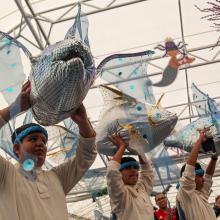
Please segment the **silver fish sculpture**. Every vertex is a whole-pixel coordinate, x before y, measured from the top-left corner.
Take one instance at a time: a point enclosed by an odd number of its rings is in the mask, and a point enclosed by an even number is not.
[[[130,153],[135,154],[144,155],[144,153],[149,152],[163,141],[171,132],[175,126],[177,121],[177,117],[176,114],[171,113],[164,109],[159,106],[159,102],[157,105],[145,104],[137,101],[133,98],[127,95],[122,94],[121,92],[110,87],[104,86],[102,89],[105,99],[105,104],[106,108],[100,118],[99,123],[96,130],[97,133],[96,142],[99,153],[110,156],[114,155],[117,149],[110,141],[108,136],[116,132],[120,133],[121,136],[125,139],[128,144],[127,148]]]
[[[196,101],[195,105],[198,113],[199,114],[199,118],[186,126],[175,134],[168,137],[164,140],[164,145],[168,147],[174,147],[182,149],[190,153],[193,146],[200,136],[199,131],[205,128],[211,128],[207,134],[207,140],[202,145],[200,151],[202,153],[206,153],[210,151],[220,153],[220,110],[219,112],[220,106],[216,102],[207,95],[201,91],[192,83],[193,97],[194,101]]]
[[[31,99],[34,104],[32,108],[32,112],[34,117],[37,122],[43,125],[53,125],[58,123],[71,115],[81,104],[92,84],[95,78],[96,72],[93,57],[90,51],[87,33],[88,26],[83,28],[87,30],[82,32],[83,26],[89,24],[85,22],[85,17],[83,17],[84,21],[81,21],[81,9],[79,5],[78,13],[74,24],[67,33],[65,39],[57,43],[46,48],[42,53],[39,58],[37,58],[33,64],[32,70],[30,75],[30,79],[32,88],[31,95]]]
[[[185,151],[190,152],[194,144],[195,144],[199,137],[199,130],[210,127],[209,135],[211,136],[216,134],[217,132],[215,127],[214,126],[210,126],[212,125],[212,121],[211,116],[207,116],[209,117],[204,117],[200,118],[193,122],[188,125],[182,129],[177,133],[168,137],[164,140],[164,145],[167,147],[174,147],[182,149]],[[201,152],[205,153],[205,149],[201,148]]]

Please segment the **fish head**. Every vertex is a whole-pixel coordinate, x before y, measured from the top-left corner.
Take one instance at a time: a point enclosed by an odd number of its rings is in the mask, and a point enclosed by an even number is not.
[[[217,130],[215,126],[213,126],[212,122],[212,118],[209,116],[205,117],[201,117],[189,124],[184,127],[174,134],[168,137],[164,140],[164,145],[168,147],[173,147],[183,149],[184,151],[191,152],[192,149],[194,145],[199,138],[200,134],[199,131],[205,128],[210,128],[206,135],[207,135],[207,139],[203,142],[201,147],[200,150],[201,153],[206,153],[211,151],[215,149],[213,148],[215,144],[214,142],[213,144],[213,137],[215,142],[216,140],[217,134]],[[219,148],[220,147],[216,145],[215,147]],[[218,149],[215,150],[218,151]]]
[[[152,144],[154,147],[158,145],[167,137],[168,137],[174,128],[177,122],[178,118],[176,114],[171,112],[170,112],[164,108],[156,106],[148,106],[147,108],[148,126],[150,126],[151,134],[151,138]]]
[[[31,94],[31,99],[33,103],[37,103],[32,108],[35,119],[40,123],[46,125],[50,125],[58,123],[66,118],[79,107],[86,95],[95,77],[95,68],[92,55],[88,47],[81,42],[75,39],[66,39],[48,47],[42,53],[35,62],[33,66],[30,78],[32,87]]]
[[[106,155],[114,155],[117,149],[109,140],[108,136],[114,133],[119,131],[122,138],[127,142],[129,151],[134,154],[138,153],[139,155],[144,152],[148,152],[154,148],[164,140],[170,133],[174,127],[177,121],[177,116],[174,114],[164,109],[149,105],[142,103],[129,102],[118,105],[112,106],[111,109],[107,109],[103,114],[100,120],[100,122],[96,129],[97,133],[97,147],[99,152]],[[151,120],[148,120],[150,116]]]

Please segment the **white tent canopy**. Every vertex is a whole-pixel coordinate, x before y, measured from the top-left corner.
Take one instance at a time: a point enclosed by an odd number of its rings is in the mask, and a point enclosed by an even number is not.
[[[77,12],[77,3],[81,1],[82,11],[88,15],[89,24],[89,36],[91,48],[97,66],[105,57],[112,54],[137,52],[145,50],[153,50],[158,43],[163,44],[166,37],[171,37],[177,42],[181,41],[187,44],[187,54],[197,59],[191,66],[185,66],[180,70],[177,78],[173,84],[169,86],[160,88],[153,88],[155,96],[158,99],[163,92],[165,96],[162,100],[162,105],[178,115],[180,120],[180,126],[186,125],[198,117],[192,102],[191,88],[192,81],[203,91],[218,101],[220,97],[220,78],[218,74],[218,69],[220,66],[220,47],[216,45],[219,35],[211,22],[200,18],[205,15],[193,5],[197,5],[201,8],[207,7],[207,2],[200,0],[193,0],[189,1],[179,0],[83,0],[79,1],[71,0],[8,0],[7,3],[1,5],[0,12],[0,30],[8,33],[19,40],[31,51],[33,55],[38,55],[47,45],[52,44],[63,39],[73,20]],[[103,106],[103,101],[97,86],[106,82],[100,79],[97,79],[94,86],[89,92],[85,100],[85,104],[88,110],[89,117],[95,126],[98,122],[100,112]],[[155,82],[161,78],[161,74],[168,61],[167,57],[162,57],[163,52],[155,49],[155,53],[149,62],[148,71],[152,81]],[[75,214],[80,215],[81,207],[86,207],[87,203],[83,202],[79,202],[73,206],[70,201],[69,208],[70,214],[76,210]],[[216,177],[210,202],[213,202],[216,195],[220,193],[219,178]],[[82,214],[83,218],[91,217],[94,208],[91,204],[91,210],[89,209]],[[93,167],[105,167],[99,156]],[[24,60],[26,76],[29,74],[30,64]],[[171,204],[175,204],[175,191],[171,190]],[[0,107],[4,107],[5,102],[1,101]],[[87,200],[90,205],[92,200]],[[219,167],[216,172],[219,173]],[[204,163],[208,162],[204,159]]]

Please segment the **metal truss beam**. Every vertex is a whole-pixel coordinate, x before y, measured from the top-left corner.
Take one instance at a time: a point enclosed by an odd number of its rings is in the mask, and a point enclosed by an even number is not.
[[[90,15],[106,11],[122,7],[138,3],[145,1],[149,1],[147,0],[138,0],[136,1],[130,1],[126,3],[120,4],[113,6],[109,6],[101,9],[97,9],[93,11],[85,13],[87,14],[85,15]],[[67,17],[69,18],[62,19],[55,22],[54,21],[54,25],[55,23],[59,23],[65,21],[71,20],[75,17]]]
[[[112,85],[119,84],[125,82],[132,81],[145,78],[147,76],[151,77],[154,76],[158,75],[162,75],[162,71],[158,72],[155,72],[151,74],[139,76],[140,77],[135,77],[122,80],[115,81],[110,83],[105,83],[96,85],[91,88],[92,89],[94,89],[100,87],[102,85]],[[197,64],[196,64],[183,67],[180,68],[180,70],[191,69],[197,67],[203,66],[211,64],[219,63],[220,61],[220,59],[213,61],[202,62]],[[110,68],[112,67],[108,67],[108,70],[112,69]],[[128,65],[132,65],[132,64],[133,63],[130,64]],[[135,63],[134,61],[133,65],[134,64]],[[114,68],[116,68],[115,66]]]
[[[30,43],[38,49],[43,50],[45,46],[50,45],[50,35],[53,25],[70,20],[74,20],[75,16],[73,16],[66,18],[66,16],[69,12],[71,10],[76,7],[80,1],[82,9],[86,15],[90,15],[106,11],[111,10],[146,1],[149,0],[128,0],[125,2],[121,3],[121,0],[115,0],[111,1],[109,0],[107,5],[100,8],[97,1],[93,0],[83,0],[79,1],[69,4],[65,4],[61,6],[37,12],[36,12],[28,0],[24,0],[26,5],[30,12],[30,14],[27,13],[19,0],[14,0],[18,8],[22,15],[23,21],[18,24],[7,32],[8,34],[17,30],[22,25],[26,23],[36,42],[32,42],[28,36],[26,37],[22,32],[17,35],[17,38],[23,37],[23,39],[29,39],[29,43]],[[48,18],[43,15],[50,16],[50,12],[55,12],[56,10],[58,14],[62,13],[57,20],[53,20]],[[51,27],[49,31],[46,31],[41,25],[40,21],[51,23]],[[33,19],[36,23],[37,29],[35,29],[31,22]],[[46,44],[44,45],[41,38],[42,36]],[[60,12],[61,9],[65,9],[65,12],[62,11]],[[37,47],[36,45],[37,42]]]
[[[19,0],[14,0],[17,6],[23,17],[31,32],[39,46],[39,47],[42,51],[44,48],[44,47],[41,40],[40,39],[35,30],[28,17],[22,6],[23,5],[21,5]]]
[[[91,3],[90,4],[86,3],[88,2],[88,0],[86,1],[80,1],[80,2],[82,6],[82,11],[85,5],[88,8],[93,9],[95,10],[88,11],[84,11],[85,13],[85,15],[90,15],[106,11],[119,8],[122,7],[134,4],[146,1],[149,1],[147,0],[128,0],[128,1],[124,3],[120,3],[120,2],[121,1],[117,0],[111,3],[106,5],[105,7],[101,8],[98,4],[97,2],[95,5],[94,1],[92,1],[90,0]],[[36,14],[37,16],[40,15],[47,13],[51,13],[50,12],[59,10],[65,8],[73,7],[76,4],[74,3],[75,4],[70,4],[54,8],[53,8],[46,10],[40,12]],[[59,19],[53,22],[54,24],[74,19],[75,17],[76,16],[72,16],[67,18],[61,19]]]
[[[188,72],[187,67],[185,70],[184,68],[186,80],[187,97],[188,101],[188,106],[190,121],[191,123],[191,111],[192,113],[191,107],[192,109],[191,104],[189,90]],[[183,23],[182,13],[181,0],[178,0],[179,12],[179,16],[181,31],[182,42],[185,44],[184,30]],[[185,45],[184,52],[187,53],[186,51],[186,47]]]
[[[36,17],[35,13],[31,5],[28,0],[25,0],[26,4],[30,11],[39,29],[42,35],[43,36],[46,43],[46,45],[50,45],[49,39],[48,39],[44,30],[39,21]]]

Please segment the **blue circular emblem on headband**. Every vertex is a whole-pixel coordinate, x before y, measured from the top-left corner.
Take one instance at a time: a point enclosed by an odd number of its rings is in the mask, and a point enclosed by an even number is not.
[[[136,161],[127,161],[129,162],[122,163],[120,166],[119,170],[121,171],[126,168],[130,167],[134,167],[135,169],[139,169],[140,167],[139,163]]]
[[[36,125],[37,126],[32,126],[27,128],[21,132],[17,135],[15,140],[14,143],[15,144],[19,144],[23,138],[30,134],[30,133],[39,132],[44,134],[46,138],[46,142],[48,139],[48,134],[46,130],[46,129],[43,128],[43,127]]]

